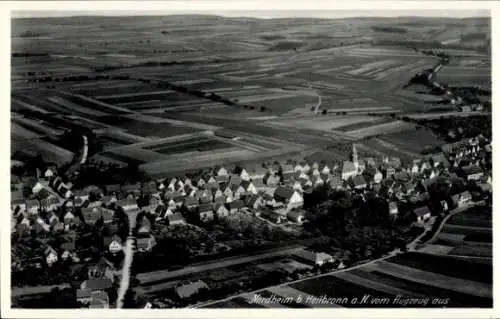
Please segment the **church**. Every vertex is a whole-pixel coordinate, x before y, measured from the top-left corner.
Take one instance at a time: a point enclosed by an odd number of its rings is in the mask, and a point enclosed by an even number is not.
[[[342,178],[343,180],[347,180],[351,177],[353,177],[357,175],[360,170],[362,170],[362,166],[361,168],[359,163],[357,151],[354,143],[353,143],[350,161],[344,161],[342,169]]]

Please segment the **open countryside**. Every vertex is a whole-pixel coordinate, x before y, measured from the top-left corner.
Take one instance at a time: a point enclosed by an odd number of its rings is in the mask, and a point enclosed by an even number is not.
[[[11,71],[11,178],[12,308],[202,308],[432,308],[455,307],[491,308],[493,304],[491,62],[490,17],[424,17],[322,19],[312,18],[260,19],[243,15],[239,18],[210,15],[12,18]]]

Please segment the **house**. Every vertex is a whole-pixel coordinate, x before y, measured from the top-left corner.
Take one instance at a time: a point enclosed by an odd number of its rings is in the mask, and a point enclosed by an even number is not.
[[[467,203],[471,201],[472,201],[472,196],[469,191],[464,191],[464,192],[452,196],[452,200],[455,206],[457,207],[461,207],[465,205]]]
[[[86,224],[92,225],[96,223],[98,220],[102,218],[104,223],[109,223],[113,221],[113,217],[114,213],[112,210],[101,207],[96,207],[92,208],[82,208],[81,212],[84,218]]]
[[[148,300],[141,296],[140,296],[136,298],[135,304],[136,304],[138,308],[146,309],[150,309],[154,307],[153,306],[152,303],[148,301]]]
[[[340,176],[332,176],[329,180],[329,184],[332,189],[338,189],[336,190],[343,188],[343,185],[344,183]]]
[[[141,252],[150,252],[152,249],[156,244],[156,242],[153,236],[149,236],[147,237],[141,237],[137,238],[136,242],[137,250]]]
[[[351,186],[355,189],[359,190],[364,189],[367,187],[367,184],[364,177],[361,175],[357,175],[353,177],[351,177],[350,182]]]
[[[51,195],[47,197],[41,200],[40,199],[39,205],[40,203],[40,209],[47,212],[51,212],[57,208],[60,202],[58,197],[54,196],[55,195]]]
[[[286,187],[280,186],[275,190],[273,198],[278,202],[284,203],[287,207],[289,209],[297,208],[302,207],[303,203],[303,197],[297,191],[290,187]]]
[[[126,212],[138,209],[137,201],[133,198],[127,198],[129,197],[122,199],[118,200],[116,204],[120,207]]]
[[[122,186],[121,189],[122,193],[127,194],[139,194],[141,190],[141,185],[140,183],[137,183],[133,184],[127,184]]]
[[[51,266],[58,261],[58,255],[56,251],[50,246],[47,246],[45,250],[44,251],[45,260],[48,266]]]
[[[292,210],[287,213],[287,215],[288,219],[295,223],[300,224],[302,224],[303,223],[305,219],[305,215],[303,211],[301,210]]]
[[[383,178],[383,174],[378,170],[377,169],[374,175],[373,174],[373,179],[374,183],[378,183],[377,184],[381,182]]]
[[[38,200],[26,200],[25,204],[26,210],[26,211],[28,214],[29,215],[34,216],[38,215],[39,207],[40,209],[40,204]]]
[[[311,177],[311,182],[313,187],[318,187],[324,184],[324,180],[318,175],[313,175],[312,179]]]
[[[216,203],[214,207],[215,213],[219,219],[226,217],[229,215],[229,211],[228,210],[225,206],[224,203]]]
[[[248,181],[250,179],[250,175],[248,173],[245,169],[245,168],[240,167],[236,167],[236,169],[234,171],[235,174],[239,176],[242,181]]]
[[[89,309],[105,309],[109,308],[109,297],[106,291],[92,291],[91,293],[91,297],[89,305]]]
[[[111,281],[112,283],[114,280],[114,275],[112,270],[111,269],[111,264],[106,259],[102,258],[98,263],[93,264],[88,267],[88,271],[87,274],[89,279],[107,279]]]
[[[40,219],[37,219],[34,223],[32,228],[35,232],[38,238],[46,238],[46,237],[50,231],[50,226],[48,225]]]
[[[121,188],[119,184],[110,184],[112,185],[107,185],[105,186],[106,194],[108,195],[115,194],[115,195],[119,193],[121,190]]]
[[[233,184],[229,186],[230,187],[233,193],[233,197],[234,199],[238,199],[245,194],[245,190],[241,185]]]
[[[198,177],[193,179],[193,185],[199,188],[204,188],[207,183],[203,177]]]
[[[310,264],[320,266],[326,263],[328,263],[333,262],[333,258],[331,255],[324,253],[320,252],[316,252],[308,250],[303,249],[294,253],[293,256],[300,260],[302,260]]]
[[[350,161],[344,161],[343,164],[342,170],[341,177],[343,180],[347,180],[351,177],[352,177],[356,176],[357,172],[357,169],[354,163]]]
[[[170,215],[166,218],[168,218],[169,225],[185,225],[186,223],[185,219],[184,218],[181,213],[175,213],[172,215]]]
[[[388,206],[389,208],[389,213],[390,217],[394,217],[398,215],[399,211],[398,212],[398,207],[396,202],[389,202]]]
[[[256,188],[252,182],[251,181],[243,180],[240,185],[242,189],[245,194],[251,194],[256,195],[258,192]]]
[[[61,257],[61,259],[66,260],[70,258],[74,255],[75,251],[75,241],[72,241],[68,242],[62,243],[60,247],[62,252]]]
[[[280,179],[278,175],[268,173],[268,174],[265,175],[264,180],[265,185],[269,187],[274,187],[278,185],[280,181]]]
[[[422,223],[425,222],[430,219],[431,215],[431,214],[427,206],[423,206],[425,207],[416,208],[418,209],[413,210],[414,217],[418,223]]]
[[[59,221],[59,219],[58,218],[55,222],[51,223],[52,232],[56,234],[60,232],[64,231],[64,224]]]
[[[483,193],[490,193],[492,192],[492,188],[491,183],[481,183],[478,185]]]
[[[259,179],[263,179],[266,174],[269,170],[264,167],[261,165],[256,165],[252,167],[249,167],[248,170],[248,174],[251,180]]]
[[[214,219],[213,208],[212,204],[206,203],[208,204],[202,204],[199,206],[198,207],[198,211],[200,220],[204,222],[212,221]]]
[[[97,279],[93,278],[94,279],[90,279],[86,280],[81,284],[80,289],[85,290],[90,290],[91,292],[96,291],[101,291],[105,292],[108,289],[112,287],[112,281],[108,278],[101,278]]]
[[[185,197],[184,199],[183,206],[190,210],[195,209],[197,206],[198,208],[199,203],[198,199],[194,197]]]
[[[219,176],[227,176],[228,174],[227,170],[223,167],[221,167],[216,170],[216,175]]]
[[[72,224],[76,224],[75,220],[77,220],[72,212],[67,212],[64,216],[63,218],[64,224],[68,225]]]
[[[91,299],[91,291],[88,289],[77,289],[76,292],[76,296],[77,302],[84,304],[86,304],[90,303]]]
[[[319,166],[318,171],[319,169],[319,171],[322,175],[326,175],[330,174],[331,171],[329,166],[324,163],[321,163]]]
[[[294,165],[290,163],[285,163],[285,164],[281,166],[282,170],[284,174],[286,173],[290,173],[294,172]]]
[[[391,177],[391,176],[395,175],[396,171],[394,167],[387,164],[386,164],[382,166],[382,171],[384,172],[384,176],[386,179]]]
[[[177,286],[175,289],[176,294],[182,299],[184,299],[192,296],[196,294],[202,289],[208,289],[208,285],[204,282],[200,280],[199,280],[195,282],[192,282]]]
[[[263,210],[260,215],[265,218],[274,223],[278,224],[282,223],[287,220],[287,216],[282,214],[277,213],[277,212],[266,209],[267,210]]]
[[[246,198],[245,201],[246,206],[253,209],[259,209],[262,205],[262,196],[258,195],[251,195]]]
[[[252,179],[252,183],[254,187],[257,191],[266,187],[265,182],[264,184],[264,179],[259,177],[260,178],[256,178]]]
[[[233,201],[227,205],[228,210],[230,214],[233,214],[241,210],[245,205],[243,201],[241,200],[235,200]]]
[[[122,242],[121,238],[115,235],[113,236],[108,236],[103,238],[103,243],[105,247],[108,247],[109,251],[114,254],[115,254],[122,250]]]
[[[463,177],[467,180],[480,180],[481,178],[484,174],[483,170],[478,166],[474,165],[469,165],[471,166],[462,167],[461,172],[460,172],[462,177]]]

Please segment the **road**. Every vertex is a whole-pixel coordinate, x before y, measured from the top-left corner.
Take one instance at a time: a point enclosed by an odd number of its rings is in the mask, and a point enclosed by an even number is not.
[[[85,164],[86,160],[87,160],[88,152],[88,140],[87,136],[83,135],[82,134],[83,142],[84,142],[82,156],[80,163],[81,164]]]
[[[125,294],[129,288],[130,280],[130,272],[133,259],[133,255],[134,251],[133,248],[135,240],[134,236],[128,236],[126,244],[124,248],[124,264],[122,270],[121,280],[117,296],[117,308],[122,308],[124,300]]]
[[[162,280],[169,280],[178,277],[211,270],[257,261],[263,259],[291,254],[305,247],[303,246],[297,245],[293,247],[285,249],[281,248],[278,250],[257,255],[235,258],[231,258],[224,260],[219,260],[215,262],[205,264],[189,266],[178,270],[170,271],[165,270],[139,274],[135,277],[142,283],[144,283]]]
[[[124,248],[124,260],[123,267],[121,273],[121,279],[118,291],[117,298],[117,308],[122,308],[124,300],[125,295],[129,288],[130,282],[130,273],[133,260],[134,250],[134,246],[136,239],[133,235],[133,230],[136,226],[137,212],[134,211],[133,213],[127,213],[128,217],[129,227],[129,235],[126,244]]]
[[[441,222],[441,223],[433,235],[430,239],[422,243],[418,244],[418,248],[422,248],[427,244],[432,243],[430,242],[434,241],[441,231],[448,219],[455,214],[459,213],[468,209],[475,206],[479,205],[484,204],[484,201],[480,201],[478,202],[474,202],[464,206],[456,208],[450,211],[450,212]]]

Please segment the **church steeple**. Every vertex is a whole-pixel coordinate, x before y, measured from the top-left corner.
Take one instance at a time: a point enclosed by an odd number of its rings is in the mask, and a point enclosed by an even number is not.
[[[352,149],[351,159],[356,169],[358,169],[358,157],[356,148],[354,143],[353,142]]]

